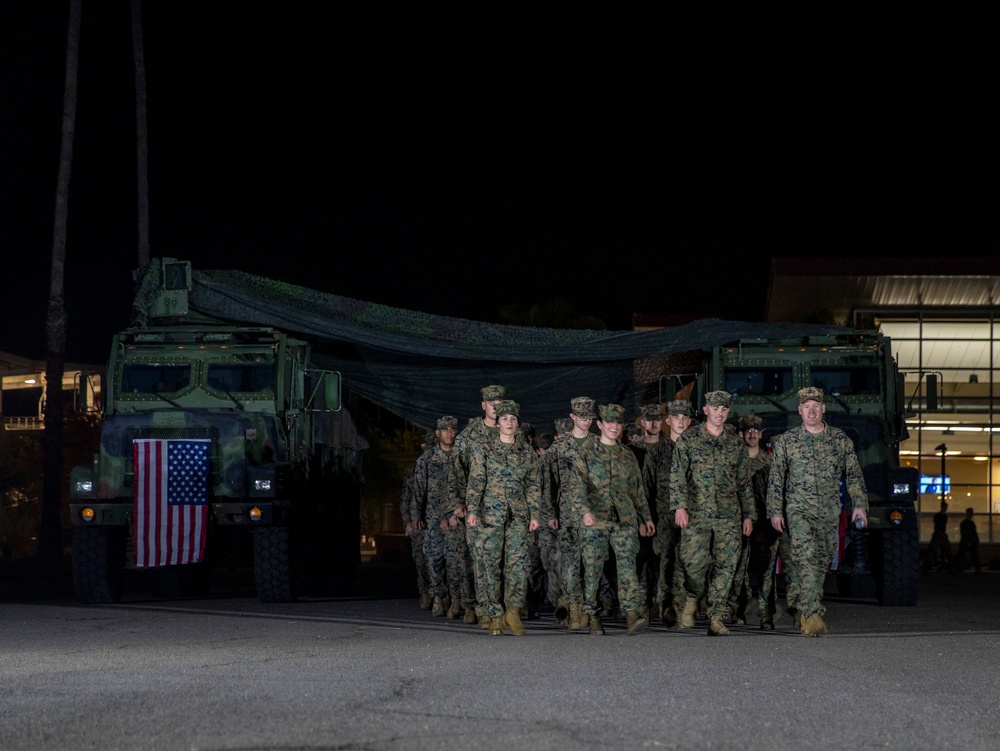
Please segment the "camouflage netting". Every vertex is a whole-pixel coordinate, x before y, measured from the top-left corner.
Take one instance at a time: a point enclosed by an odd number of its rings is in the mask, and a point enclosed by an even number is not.
[[[234,270],[194,271],[190,305],[197,312],[229,321],[273,327],[312,341],[316,365],[341,372],[344,390],[359,395],[422,427],[433,426],[440,415],[455,415],[463,427],[467,419],[481,415],[480,387],[500,383],[521,406],[521,420],[533,423],[540,432],[551,428],[553,419],[568,414],[570,399],[581,394],[592,397],[599,403],[618,402],[626,407],[626,420],[635,416],[641,404],[658,399],[662,373],[692,372],[698,361],[690,359],[690,352],[744,338],[794,337],[842,332],[842,328],[804,324],[754,323],[707,319],[676,327],[645,332],[572,330],[497,325],[400,309],[330,294]]]

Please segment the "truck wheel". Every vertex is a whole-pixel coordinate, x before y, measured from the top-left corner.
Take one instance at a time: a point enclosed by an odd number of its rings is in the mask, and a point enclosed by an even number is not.
[[[916,606],[919,596],[920,556],[918,530],[915,524],[911,524],[908,528],[882,533],[882,544],[880,590],[879,602],[885,606]]]
[[[119,603],[123,589],[126,540],[124,528],[105,526],[74,526],[72,541],[72,570],[75,594],[80,603],[95,604]]]
[[[258,527],[253,530],[254,552],[254,575],[258,598],[262,603],[293,602],[296,598],[293,574],[290,533],[290,527]]]

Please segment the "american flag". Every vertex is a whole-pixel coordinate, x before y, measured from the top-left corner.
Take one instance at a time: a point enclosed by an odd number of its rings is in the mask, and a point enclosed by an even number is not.
[[[209,440],[171,440],[137,439],[134,443],[134,462],[135,472],[133,517],[136,548],[136,565],[141,568],[201,562],[205,546],[208,510]]]

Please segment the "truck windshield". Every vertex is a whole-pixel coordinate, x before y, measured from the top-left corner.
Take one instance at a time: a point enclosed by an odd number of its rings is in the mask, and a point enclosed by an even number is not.
[[[239,363],[209,364],[207,371],[208,387],[227,393],[241,392],[246,393],[260,393],[265,392],[273,394],[275,387],[275,371],[272,363]]]
[[[122,393],[137,393],[158,394],[173,393],[185,388],[191,383],[191,368],[190,364],[166,365],[149,365],[127,364],[123,366],[122,379]]]
[[[857,366],[853,367],[810,367],[810,374],[811,385],[821,388],[825,393],[841,396],[868,396],[880,394],[880,385],[879,370],[877,366]]]
[[[725,371],[725,390],[737,396],[755,395],[760,396],[778,396],[786,393],[792,388],[793,380],[792,367],[727,367]]]

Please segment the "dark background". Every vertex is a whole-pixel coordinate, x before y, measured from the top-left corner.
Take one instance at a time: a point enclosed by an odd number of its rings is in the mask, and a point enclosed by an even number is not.
[[[689,15],[506,7],[455,12],[322,2],[204,2],[145,0],[143,10],[148,100],[149,178],[152,255],[190,259],[196,268],[234,268],[346,296],[435,313],[497,322],[502,304],[564,299],[615,329],[629,329],[634,312],[670,312],[753,321],[762,317],[770,258],[784,256],[983,256],[996,252],[996,63],[989,22],[960,10],[950,17],[907,9],[907,19],[823,8],[800,14],[758,9]],[[68,359],[100,363],[112,333],[127,324],[137,252],[134,76],[128,3],[84,2],[67,262]],[[0,6],[1,133],[4,145],[0,181],[6,285],[0,300],[0,350],[43,359],[63,93],[68,2],[16,0]]]

